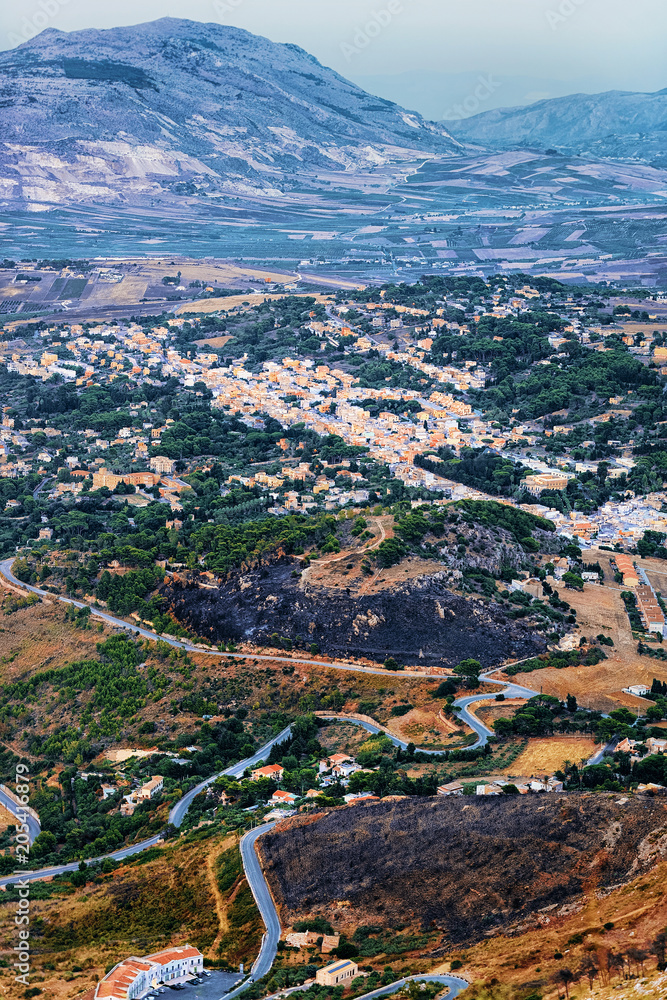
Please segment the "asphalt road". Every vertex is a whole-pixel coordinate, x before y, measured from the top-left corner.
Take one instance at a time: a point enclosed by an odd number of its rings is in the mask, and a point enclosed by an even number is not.
[[[319,715],[318,718],[329,719],[338,719],[359,726],[374,735],[381,734],[385,736],[396,746],[404,750],[408,748],[408,743],[399,739],[399,738],[382,728],[366,721],[356,719],[343,715],[331,714],[333,715]],[[424,748],[416,748],[420,752],[428,754],[435,755],[442,753],[444,751]]]
[[[7,793],[0,789],[0,803],[17,819],[17,823],[21,823],[25,822],[28,827],[28,834],[30,841],[31,845],[42,830],[40,824],[33,816],[28,813],[24,812],[21,808]]]
[[[198,794],[221,776],[241,777],[247,768],[255,767],[258,763],[264,759],[274,745],[282,742],[289,737],[291,730],[289,726],[257,751],[252,757],[245,759],[221,772],[211,776],[201,782],[183,796],[172,808],[169,815],[169,822],[179,828],[193,800]]]
[[[257,751],[252,757],[245,759],[221,772],[206,779],[189,791],[172,809],[168,820],[176,827],[180,826],[191,802],[197,794],[222,775],[237,777],[241,776],[246,768],[252,767],[261,761],[275,744],[283,741],[289,736],[290,728],[288,727]],[[20,878],[32,881],[46,878],[78,869],[79,861],[68,864],[24,872],[0,878],[0,886],[14,883]],[[161,837],[156,835],[141,842],[91,860],[102,862],[106,858],[121,860],[141,852],[157,844]]]
[[[590,766],[598,764],[602,762],[606,754],[612,755],[619,740],[619,739],[615,737],[589,758],[585,766]]]
[[[471,984],[458,977],[423,974],[404,978],[389,985],[362,995],[356,1000],[369,1000],[373,998],[392,994],[410,982],[436,982],[450,987],[445,1000],[451,1000]],[[311,984],[290,988],[268,996],[264,1000],[277,1000],[308,989]],[[226,996],[223,1000],[230,1000]]]
[[[470,704],[484,700],[495,699],[496,695],[492,693],[474,694],[457,699],[454,703],[454,707],[459,709],[459,716],[477,735],[477,740],[470,748],[476,748],[486,745],[490,736],[494,735],[492,730],[482,723],[468,708]],[[524,698],[529,699],[536,696],[538,692],[520,685],[492,679],[481,673],[480,680],[486,683],[497,685],[503,688],[502,692],[506,698]]]
[[[246,981],[225,996],[229,1000],[241,993],[252,981],[260,979],[269,972],[274,962],[281,933],[279,918],[255,850],[256,840],[275,825],[270,823],[254,828],[242,838],[240,845],[245,874],[266,928],[259,954]],[[392,994],[411,980],[443,983],[449,988],[448,1000],[452,1000],[470,984],[457,977],[424,975],[400,980],[364,995],[364,1000]],[[484,746],[492,732],[467,709],[471,703],[492,698],[495,694],[472,694],[454,701],[461,717],[478,736],[473,747]],[[152,640],[161,638],[173,646],[196,652],[203,652],[198,647],[136,627],[105,612],[94,610],[96,615],[111,624]],[[226,769],[221,774],[236,777],[265,758],[272,746],[286,739],[291,731],[289,726],[252,756]],[[256,659],[316,665],[349,671],[396,675],[386,671],[323,661],[303,660],[273,655],[254,655]],[[171,810],[169,820],[176,827],[180,826],[194,797],[218,778],[218,773],[201,782],[187,793]],[[11,571],[13,557],[0,563],[0,572],[12,583],[44,597],[85,608],[85,603],[55,595],[17,580]],[[0,878],[0,886],[16,882],[19,877],[34,880],[78,869],[78,861],[66,865]],[[481,680],[502,687],[506,696],[530,698],[538,694],[531,689],[482,675]],[[155,845],[159,838],[154,837],[140,843],[105,856],[121,860]],[[348,720],[374,734],[384,732],[380,727],[360,720]],[[206,650],[210,655],[240,659],[247,658],[242,654],[232,654]],[[432,681],[433,675],[404,671],[401,676],[427,677]],[[388,735],[395,745],[405,749],[408,745],[396,737]]]
[[[249,658],[266,661],[311,666],[320,666],[344,671],[395,677],[397,673],[379,668],[369,668],[343,663],[281,656],[277,654],[249,654],[221,652],[217,650],[200,647],[144,628],[107,613],[84,602],[54,594],[37,587],[22,582],[15,577],[11,569],[15,556],[0,562],[0,573],[11,583],[54,602],[54,600],[81,608],[89,607],[95,616],[113,626],[121,628],[131,633],[153,641],[162,641],[173,647],[193,652],[221,658],[244,660]],[[418,671],[400,671],[400,677],[409,677],[434,679],[433,675]]]
[[[33,493],[33,498],[37,499],[38,495],[45,486],[53,477],[49,476],[42,480]]]
[[[260,952],[251,970],[251,980],[258,980],[269,972],[274,962],[281,933],[281,924],[268,885],[261,868],[255,847],[257,839],[276,825],[268,822],[245,834],[240,843],[241,853],[245,874],[266,928],[262,941]]]
[[[443,975],[426,975],[407,977],[389,985],[363,995],[357,1000],[370,1000],[370,998],[378,997],[388,995],[393,993],[400,989],[409,982],[435,982],[448,986],[449,992],[447,995],[447,1000],[453,1000],[460,993],[469,987],[470,984],[465,980],[458,977]]]

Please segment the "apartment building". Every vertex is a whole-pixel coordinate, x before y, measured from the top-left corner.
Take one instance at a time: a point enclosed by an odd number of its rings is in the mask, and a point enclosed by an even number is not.
[[[174,947],[142,958],[131,956],[118,963],[97,985],[87,996],[92,1000],[137,1000],[150,990],[157,987],[162,983],[170,985],[189,980],[203,970],[203,955],[199,950],[189,945]]]

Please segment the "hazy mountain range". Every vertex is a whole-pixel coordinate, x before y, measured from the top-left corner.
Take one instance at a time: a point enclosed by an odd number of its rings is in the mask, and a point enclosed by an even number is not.
[[[578,94],[537,102],[526,107],[506,108],[487,111],[462,121],[448,122],[447,126],[461,141],[474,143],[485,148],[503,149],[551,147],[559,151],[620,160],[636,160],[658,166],[667,165],[667,89],[651,94],[615,91],[594,95]]]
[[[667,93],[574,95],[507,109],[495,109],[462,121],[432,122],[385,98],[373,97],[296,46],[279,44],[232,27],[166,18],[132,27],[66,33],[51,29],[0,56],[0,201],[6,218],[0,234],[5,253],[43,252],[134,252],[138,242],[179,245],[188,253],[300,261],[314,256],[339,262],[353,245],[352,258],[383,267],[386,258],[409,255],[404,266],[469,267],[484,259],[491,268],[528,255],[559,268],[562,254],[586,268],[591,256],[639,258],[650,254],[652,268],[660,257],[664,193],[667,189]],[[485,107],[503,91],[489,79],[485,98],[480,80],[470,92]],[[481,221],[500,226],[499,234],[479,230]],[[632,214],[639,204],[651,209],[639,222]],[[560,227],[577,223],[564,242]],[[581,211],[603,213],[583,221]],[[515,93],[505,80],[505,98]]]
[[[237,28],[166,18],[133,27],[65,33],[50,28],[16,49],[0,54],[0,116],[2,193],[12,202],[62,203],[77,200],[136,202],[170,193],[278,193],[315,172],[323,174],[376,170],[457,152],[459,146],[443,127],[364,92],[294,45],[280,45]]]
[[[428,119],[450,123],[491,109],[524,106],[539,100],[566,96],[574,92],[593,93],[600,90],[593,80],[584,76],[566,81],[546,77],[489,73],[480,68],[472,71],[454,72],[423,70],[389,74],[363,75],[352,73],[350,78],[365,90],[395,102],[403,107],[417,110]]]

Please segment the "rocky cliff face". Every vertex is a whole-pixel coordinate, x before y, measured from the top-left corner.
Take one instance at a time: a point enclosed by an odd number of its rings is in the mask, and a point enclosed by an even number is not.
[[[88,203],[153,204],[184,196],[258,195],[271,198],[300,186],[335,183],[343,174],[399,172],[425,156],[454,154],[460,147],[444,128],[364,91],[327,68],[298,46],[277,44],[236,28],[168,18],[127,28],[66,33],[51,28],[17,48],[0,54],[0,197],[7,205]]]

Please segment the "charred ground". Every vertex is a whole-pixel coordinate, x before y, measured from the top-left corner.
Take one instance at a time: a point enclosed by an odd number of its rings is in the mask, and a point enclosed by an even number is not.
[[[667,809],[661,800],[634,798],[620,805],[612,795],[500,798],[493,800],[427,798],[375,803],[327,813],[315,819],[291,821],[288,829],[280,828],[265,835],[260,842],[267,877],[281,906],[284,925],[312,914],[324,914],[348,932],[361,923],[388,927],[410,926],[442,931],[444,940],[454,946],[530,926],[539,910],[547,910],[550,921],[557,920],[586,889],[600,890],[621,883],[653,866],[667,847]]]
[[[217,642],[251,640],[258,643],[275,645],[281,639],[299,648],[315,643],[322,653],[333,656],[359,656],[382,662],[389,656],[406,665],[454,665],[466,657],[476,657],[486,668],[508,657],[528,657],[544,651],[547,643],[541,634],[525,622],[513,621],[499,604],[461,597],[448,590],[442,573],[414,579],[391,590],[363,596],[342,590],[310,585],[294,575],[294,563],[287,561],[242,574],[232,574],[215,589],[176,581],[162,592],[173,615],[195,634]]]

